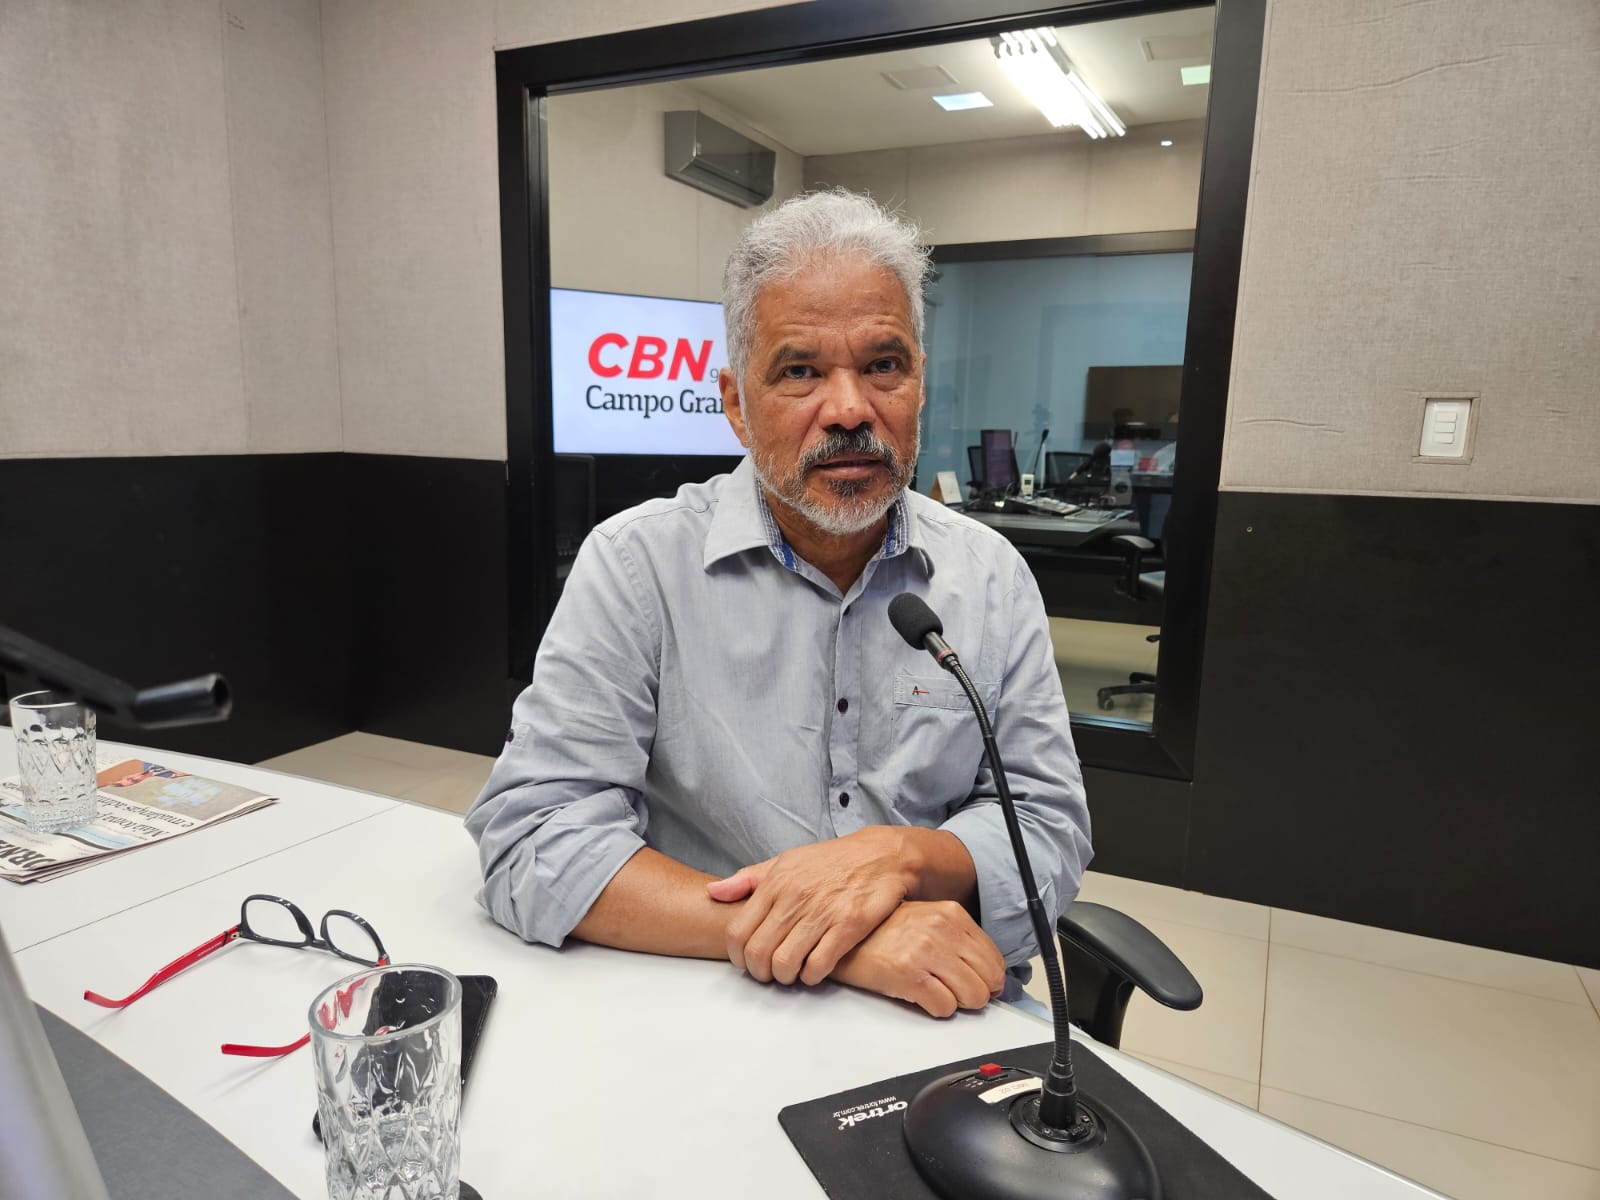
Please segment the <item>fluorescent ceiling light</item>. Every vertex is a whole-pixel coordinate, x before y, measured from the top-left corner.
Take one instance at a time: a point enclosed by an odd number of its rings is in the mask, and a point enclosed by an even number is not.
[[[1182,83],[1186,86],[1209,84],[1211,75],[1211,67],[1209,63],[1201,66],[1188,66],[1180,68]]]
[[[957,111],[993,107],[993,102],[982,91],[964,93],[939,95],[931,97],[944,111]]]
[[[1005,33],[990,40],[998,62],[1015,84],[1056,128],[1077,125],[1092,138],[1123,135],[1126,131],[1124,124],[1082,77],[1067,58],[1052,30],[1048,27]]]
[[[1162,139],[1159,144],[1163,147],[1170,147],[1174,144],[1172,139]]]

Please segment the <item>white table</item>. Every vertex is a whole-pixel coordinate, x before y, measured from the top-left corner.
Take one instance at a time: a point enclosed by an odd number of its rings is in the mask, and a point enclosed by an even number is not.
[[[1048,1025],[1005,1005],[939,1022],[898,1003],[834,986],[788,989],[758,984],[726,964],[648,957],[574,943],[562,952],[528,945],[493,924],[473,900],[479,874],[471,841],[453,816],[340,788],[277,776],[276,786],[300,823],[297,841],[264,821],[268,811],[128,856],[114,878],[97,868],[50,883],[0,890],[0,917],[31,996],[163,1086],[299,1196],[323,1197],[321,1152],[308,1127],[316,1103],[308,1052],[268,1061],[229,1059],[216,1050],[223,1040],[280,1043],[303,1031],[311,996],[349,971],[334,956],[242,943],[230,947],[119,1013],[84,1003],[81,991],[130,989],[163,963],[232,923],[245,894],[263,890],[295,900],[315,921],[328,907],[346,907],[370,919],[397,961],[419,961],[497,977],[501,985],[463,1106],[463,1176],[489,1197],[741,1196],[818,1200],[822,1192],[780,1129],[776,1113],[786,1105],[933,1065],[1047,1039]],[[1310,1200],[1412,1200],[1437,1194],[1134,1059],[1100,1047],[1104,1058],[1276,1197]],[[25,941],[12,927],[48,928],[34,905],[54,904],[53,891],[95,918]],[[205,763],[212,775],[251,781],[269,773]],[[627,1119],[629,1135],[621,1143],[609,1133],[611,1115]],[[225,829],[255,842],[254,853],[221,836]],[[174,766],[202,762],[162,752]],[[190,841],[181,860],[168,850]]]
[[[186,835],[164,841],[46,883],[18,885],[0,881],[0,924],[13,953],[210,876],[392,808],[395,800],[269,770],[165,751],[156,751],[101,741],[98,755],[108,761],[144,757],[168,767],[235,783],[279,797],[279,802],[262,810]],[[16,775],[15,743],[8,730],[0,735],[0,778]]]

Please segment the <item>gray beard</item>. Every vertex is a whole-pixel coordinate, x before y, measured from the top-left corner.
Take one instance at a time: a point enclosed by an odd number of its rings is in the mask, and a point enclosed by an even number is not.
[[[828,487],[838,502],[831,504],[816,500],[805,487],[805,476],[810,466],[840,451],[825,443],[803,458],[789,476],[781,478],[752,449],[751,462],[758,481],[767,492],[778,498],[819,530],[835,536],[850,536],[867,531],[883,519],[909,484],[919,450],[920,434],[920,429],[908,453],[902,460],[880,441],[878,448],[887,452],[893,485],[886,495],[875,499],[861,495],[871,487],[870,481],[831,480]]]

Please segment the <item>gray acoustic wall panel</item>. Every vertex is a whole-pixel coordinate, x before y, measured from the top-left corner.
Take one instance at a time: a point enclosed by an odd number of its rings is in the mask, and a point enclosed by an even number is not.
[[[339,397],[321,62],[321,24],[318,0],[140,0],[99,6],[10,0],[0,16],[0,157],[7,165],[0,239],[0,455],[17,457],[323,451],[340,449]]]
[[[1600,118],[1600,6],[1592,0],[1449,0],[1421,5],[1376,0],[1272,0],[1269,11],[1223,470],[1224,488],[1600,501],[1600,164],[1595,155]],[[1444,392],[1480,395],[1473,461],[1464,467],[1414,463],[1424,395]]]
[[[349,451],[471,458],[504,458],[505,409],[492,18],[487,0],[456,4],[332,0],[323,12],[345,449]]]
[[[224,95],[221,12],[215,0],[133,0],[116,4],[65,4],[44,0],[7,0],[0,18],[0,160],[6,165],[0,232],[0,455],[25,456],[166,454],[244,449],[249,425],[243,387]]]
[[[341,448],[341,431],[332,231],[322,70],[320,6],[316,0],[225,0],[223,30],[230,173],[237,265],[243,378],[249,418],[248,450],[260,452],[335,450]]]
[[[595,35],[762,7],[760,0],[599,0],[579,5],[541,0],[466,0],[446,5],[424,0],[326,0],[323,13],[346,449],[355,452],[498,459],[505,456],[505,406],[494,70],[494,49]],[[694,236],[707,241],[727,236],[717,217],[696,228],[691,204],[687,226],[664,225],[674,238]],[[592,154],[602,164],[609,147],[600,144]]]

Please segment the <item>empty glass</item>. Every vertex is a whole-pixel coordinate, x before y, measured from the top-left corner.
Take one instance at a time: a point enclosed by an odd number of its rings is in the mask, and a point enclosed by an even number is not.
[[[96,712],[67,695],[49,690],[21,694],[10,701],[11,721],[15,735],[21,789],[24,800],[24,819],[30,831],[48,833],[86,824],[94,819],[98,810],[96,770]]]
[[[458,1127],[461,1087],[461,985],[453,975],[435,967],[402,964],[364,971],[326,989],[312,1004],[309,1016],[317,1082],[320,1125],[326,1148],[326,1174],[330,1200],[458,1200],[460,1147]]]

